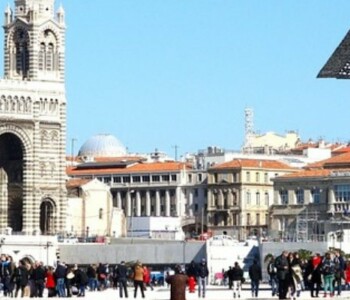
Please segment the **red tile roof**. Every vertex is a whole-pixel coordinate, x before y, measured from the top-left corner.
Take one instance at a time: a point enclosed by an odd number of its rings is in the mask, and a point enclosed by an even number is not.
[[[324,177],[329,176],[332,171],[332,170],[321,169],[318,169],[314,170],[305,170],[293,173],[285,174],[277,178],[304,178],[309,177],[307,178],[314,177]]]
[[[234,159],[234,160],[213,166],[210,170],[222,169],[243,168],[250,168],[271,169],[275,169],[291,170],[295,169],[286,164],[276,160],[272,160],[250,159]]]
[[[81,186],[91,181],[91,179],[85,179],[75,178],[73,179],[69,179],[66,184],[66,188],[76,188]]]
[[[67,169],[67,175],[90,175],[97,174],[95,175],[104,174],[112,174],[145,173],[149,173],[170,172],[174,172],[179,171],[183,169],[192,169],[188,164],[179,162],[154,162],[152,163],[136,163],[131,165],[126,168],[120,168],[116,167],[114,168],[110,167],[98,168],[92,168],[80,169],[69,167]]]
[[[323,168],[329,168],[340,167],[338,168],[350,167],[350,152],[346,152],[346,153],[338,155],[335,156],[328,159],[311,164],[305,167],[308,169]]]

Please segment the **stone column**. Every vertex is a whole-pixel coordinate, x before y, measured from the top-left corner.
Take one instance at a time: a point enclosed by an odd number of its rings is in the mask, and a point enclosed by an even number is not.
[[[178,187],[176,189],[176,210],[175,215],[176,217],[180,216],[181,210],[181,189],[182,188]]]
[[[193,216],[193,190],[189,190],[188,203],[188,213],[187,211],[188,216]]]
[[[165,193],[165,215],[166,217],[170,217],[170,194],[169,190],[166,190]]]
[[[126,216],[129,217],[132,215],[132,207],[131,194],[129,190],[128,189],[126,196]]]
[[[119,190],[117,193],[117,207],[120,209],[122,209],[122,203],[121,194]]]
[[[329,187],[328,194],[328,211],[333,212],[335,211],[335,205],[336,201],[333,187]]]
[[[151,216],[151,201],[150,192],[148,189],[146,192],[146,215],[147,217]]]
[[[141,202],[140,191],[136,191],[136,216],[139,217],[141,216]]]
[[[156,216],[159,217],[160,215],[161,206],[160,203],[160,194],[159,190],[156,190]]]
[[[223,192],[220,188],[218,191],[218,198],[219,196],[218,203],[219,207],[222,208],[224,204],[224,201]]]

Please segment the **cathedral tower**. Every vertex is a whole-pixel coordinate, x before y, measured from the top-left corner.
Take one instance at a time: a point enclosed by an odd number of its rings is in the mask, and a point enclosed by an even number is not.
[[[64,79],[65,49],[65,24],[63,7],[59,8],[56,15],[54,9],[54,0],[14,0],[14,10],[9,6],[5,9],[4,32],[4,79],[0,80],[0,191],[0,231],[10,226],[14,232],[21,232],[29,234],[36,232],[44,234],[55,234],[65,231],[67,196],[65,184],[66,114],[66,103]]]

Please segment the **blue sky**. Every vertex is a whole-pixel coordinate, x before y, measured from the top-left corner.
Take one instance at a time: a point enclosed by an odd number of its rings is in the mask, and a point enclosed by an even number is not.
[[[156,148],[174,156],[174,145],[179,145],[178,154],[193,152],[211,145],[229,149],[240,149],[244,140],[244,108],[251,107],[254,111],[254,129],[262,133],[270,130],[284,135],[287,130],[297,130],[303,140],[323,138],[329,141],[349,141],[349,103],[350,80],[316,79],[318,73],[350,28],[350,0],[310,0],[306,1],[286,0],[252,0],[248,1],[220,0],[60,0],[66,12],[67,33],[66,48],[66,77],[68,106],[67,153],[70,149],[71,138],[76,138],[76,151],[90,136],[100,133],[114,134],[132,152],[151,152]]]

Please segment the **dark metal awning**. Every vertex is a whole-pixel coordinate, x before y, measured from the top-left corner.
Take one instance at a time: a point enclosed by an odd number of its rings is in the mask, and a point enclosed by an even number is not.
[[[350,79],[350,30],[348,32],[342,41],[328,60],[317,76],[317,78],[327,78],[346,79]]]

